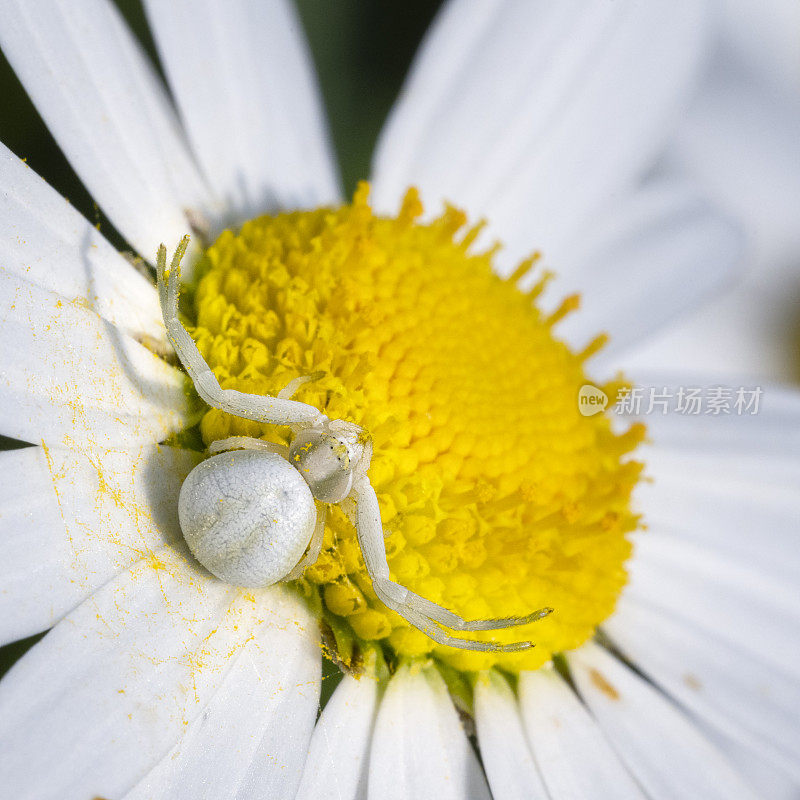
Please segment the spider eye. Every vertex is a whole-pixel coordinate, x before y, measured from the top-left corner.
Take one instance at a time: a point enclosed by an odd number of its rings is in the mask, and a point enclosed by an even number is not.
[[[339,503],[349,494],[352,485],[353,471],[347,446],[340,439],[330,434],[312,430],[300,432],[291,444],[289,456],[290,461],[305,479],[316,499],[325,503]]]

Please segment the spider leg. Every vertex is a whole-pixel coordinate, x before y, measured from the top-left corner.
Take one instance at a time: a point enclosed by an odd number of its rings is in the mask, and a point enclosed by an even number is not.
[[[316,525],[305,556],[301,559],[295,567],[283,580],[286,581],[291,581],[301,577],[306,567],[315,563],[319,557],[321,551],[324,534],[326,515],[326,506],[322,505],[318,505],[317,520]]]
[[[548,615],[552,609],[542,609],[527,616],[468,621],[448,610],[412,592],[391,579],[387,562],[379,507],[375,493],[366,476],[362,476],[354,483],[353,492],[357,504],[356,517],[357,535],[367,569],[378,597],[385,605],[398,613],[437,642],[464,649],[514,652],[531,648],[535,645],[528,640],[507,644],[495,642],[480,642],[453,635],[443,630],[441,626],[455,630],[469,632],[501,629],[529,623]]]
[[[211,443],[208,448],[210,455],[237,449],[260,450],[275,453],[283,457],[288,460],[289,449],[286,445],[278,444],[247,436],[232,436]]]
[[[319,380],[320,378],[324,377],[325,373],[320,371],[307,375],[299,376],[293,379],[282,389],[277,393],[276,397],[280,399],[291,399],[301,386],[307,383]]]
[[[159,249],[157,259],[157,277],[160,303],[168,338],[201,398],[211,406],[236,416],[260,422],[278,425],[295,425],[315,427],[326,421],[326,416],[312,406],[285,398],[251,394],[229,389],[222,389],[214,373],[205,361],[191,336],[179,319],[178,308],[180,264],[189,242],[189,237],[185,236],[176,250],[167,276],[166,249],[162,244]]]
[[[548,607],[543,608],[524,616],[517,616],[471,620],[467,620],[429,600],[401,586],[393,581],[384,582],[402,589],[404,599],[402,602],[409,603],[420,613],[437,623],[458,631],[476,631],[495,630],[524,625],[540,620],[552,613],[553,609]]]
[[[534,643],[529,641],[523,641],[507,644],[503,644],[492,641],[477,641],[449,634],[429,619],[411,609],[389,602],[386,607],[392,608],[405,619],[439,644],[461,649],[466,649],[485,652],[519,652],[535,647]]]

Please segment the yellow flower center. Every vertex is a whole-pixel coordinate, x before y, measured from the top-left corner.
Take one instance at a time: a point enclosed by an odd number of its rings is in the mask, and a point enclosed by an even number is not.
[[[440,647],[381,604],[372,591],[352,525],[339,507],[330,508],[321,557],[304,575],[304,586],[320,595],[324,615],[346,660],[352,641],[380,641],[400,656],[434,655],[458,669],[535,669],[559,651],[579,646],[611,612],[627,576],[623,565],[631,550],[626,535],[638,525],[629,500],[642,466],[625,458],[644,436],[640,426],[617,436],[606,415],[581,416],[577,400],[586,358],[602,344],[602,336],[580,354],[553,337],[554,322],[575,304],[569,298],[557,313],[546,316],[534,304],[547,276],[526,294],[492,272],[493,252],[472,252],[479,227],[465,228],[465,215],[451,207],[430,225],[417,222],[422,210],[416,191],[410,190],[396,219],[373,216],[368,201],[368,185],[361,184],[351,205],[266,216],[247,222],[238,233],[227,231],[207,250],[198,269],[195,339],[224,388],[274,395],[294,377],[320,372],[323,376],[301,388],[295,398],[320,408],[330,417],[355,422],[371,434],[375,449],[369,476],[379,498],[392,576],[403,585],[469,619],[520,615],[548,605],[555,609],[548,618],[523,628],[475,635],[505,641],[532,639],[538,647],[519,654],[480,653]],[[289,430],[242,420],[211,408],[200,423],[205,444],[234,434],[288,443]],[[518,277],[533,266],[531,258],[514,273]],[[616,387],[604,387],[613,399]]]

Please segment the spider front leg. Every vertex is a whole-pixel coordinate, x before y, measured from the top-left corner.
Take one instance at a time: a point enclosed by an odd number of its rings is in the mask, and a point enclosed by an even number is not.
[[[287,582],[300,578],[307,567],[313,565],[318,559],[321,551],[324,536],[326,515],[326,505],[317,504],[317,523],[306,553],[294,568],[283,580]]]
[[[533,642],[523,641],[506,644],[495,642],[481,642],[450,634],[442,628],[460,631],[478,631],[502,629],[527,624],[547,616],[553,609],[545,608],[522,617],[511,617],[469,621],[409,590],[391,579],[385,549],[383,531],[377,497],[366,475],[360,475],[354,483],[352,494],[357,506],[356,517],[356,527],[358,539],[367,570],[378,598],[388,607],[395,611],[410,623],[439,643],[458,648],[485,651],[514,652],[528,649],[534,646]]]
[[[160,303],[168,338],[201,398],[209,405],[232,415],[268,424],[308,427],[319,427],[327,420],[326,416],[313,406],[283,397],[273,397],[244,393],[229,389],[222,389],[214,373],[203,358],[192,337],[180,321],[178,311],[180,264],[189,242],[189,236],[185,236],[175,251],[167,276],[166,251],[164,244],[159,247],[157,259],[157,279]]]
[[[219,453],[237,449],[256,450],[274,453],[279,455],[288,461],[289,455],[289,450],[288,446],[246,436],[231,436],[211,443],[208,448],[210,455],[214,455]]]

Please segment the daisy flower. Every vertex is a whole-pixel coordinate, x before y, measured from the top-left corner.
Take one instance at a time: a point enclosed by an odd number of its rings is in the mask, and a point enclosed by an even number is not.
[[[700,68],[707,23],[702,3],[448,2],[437,17],[380,139],[371,176],[347,203],[342,196],[302,32],[292,7],[286,2],[146,0],[146,10],[169,86],[168,94],[113,6],[104,0],[0,0],[0,44],[60,146],[113,225],[141,257],[136,268],[8,149],[1,152],[2,433],[35,445],[3,453],[0,633],[5,643],[50,629],[0,682],[0,785],[13,798],[302,798],[755,797],[738,767],[757,757],[782,789],[799,783],[796,525],[800,396],[790,390],[764,386],[758,415],[650,414],[646,425],[580,409],[585,392],[609,405],[632,394],[619,370],[647,337],[725,282],[742,248],[737,228],[680,182],[650,174]],[[366,567],[361,501],[329,504],[318,555],[293,582],[247,590],[213,576],[188,551],[178,514],[180,486],[220,440],[247,436],[269,450],[287,446],[296,430],[242,418],[199,401],[208,397],[275,396],[288,385],[304,408],[360,427],[373,448],[368,477],[393,579],[467,619],[517,617],[546,606],[554,613],[518,628],[464,632],[452,646],[433,639],[442,628],[385,606],[394,601]],[[215,395],[206,371],[191,382],[170,348],[179,326],[156,292],[152,263],[162,242],[172,253],[189,231],[194,243],[182,266],[183,363],[194,342],[225,394]],[[345,673],[319,716],[323,648]],[[695,385],[696,376],[641,376],[663,393]],[[233,504],[247,487],[226,477],[220,495]],[[555,301],[544,261],[561,273]],[[517,652],[501,649],[520,640],[537,644]],[[215,498],[198,491],[193,513]]]

